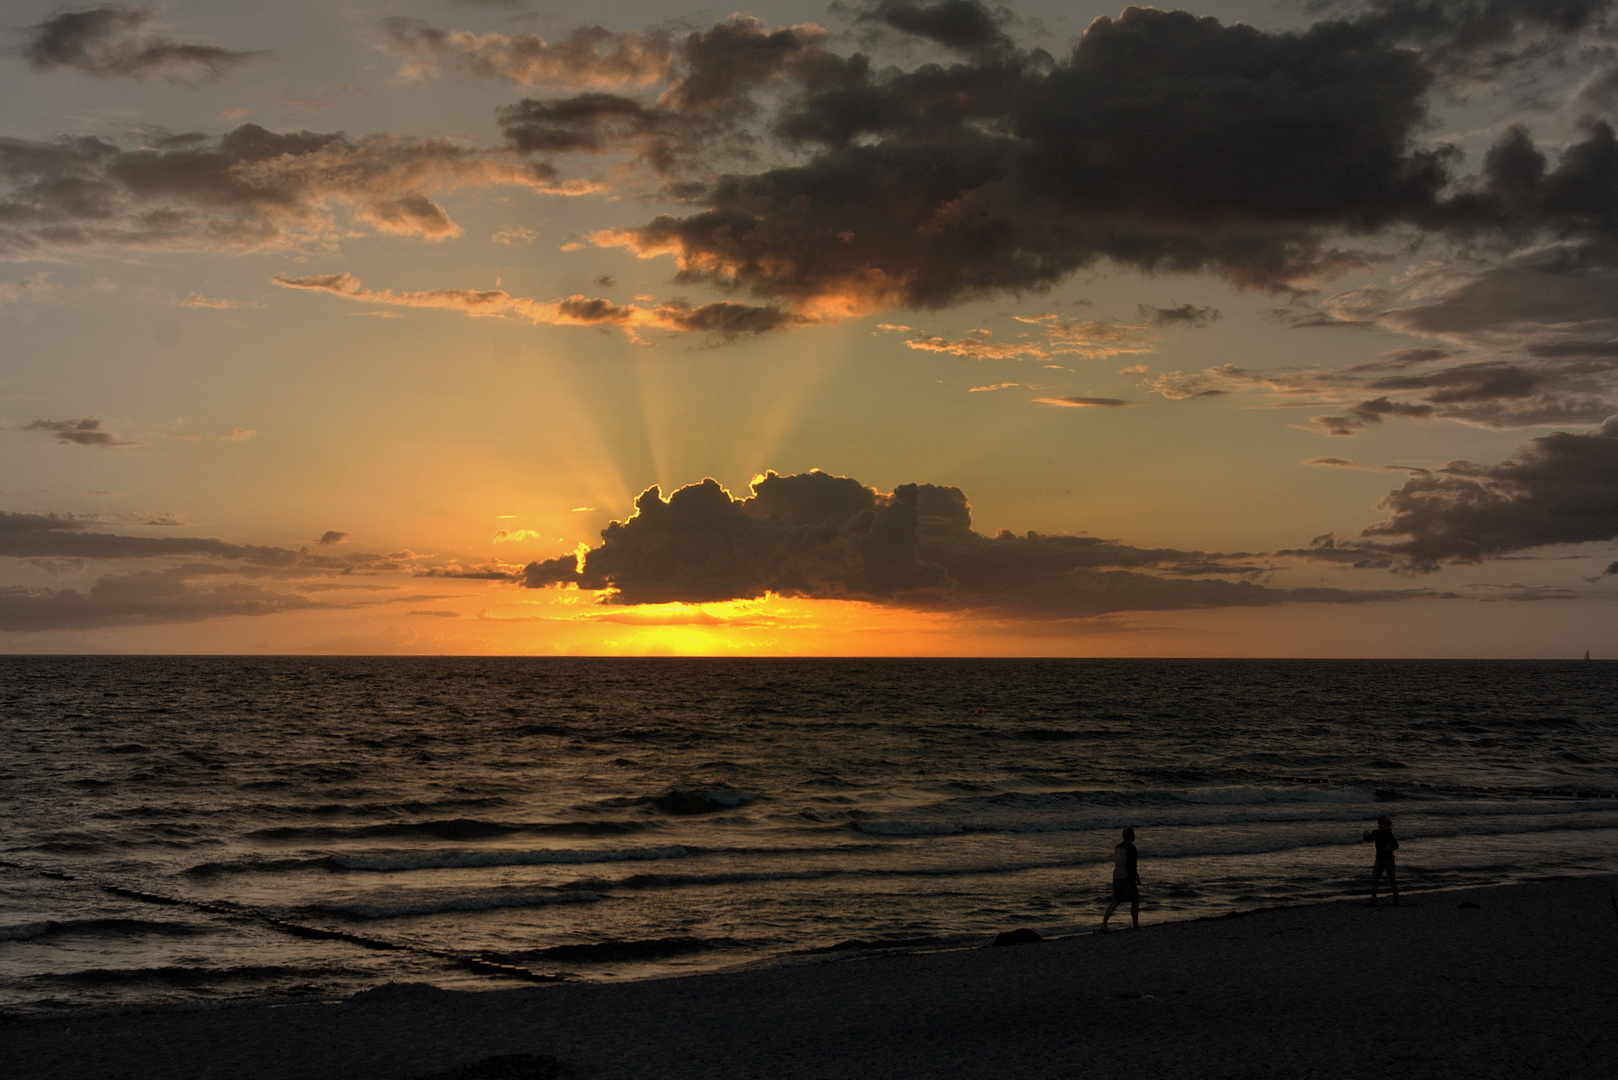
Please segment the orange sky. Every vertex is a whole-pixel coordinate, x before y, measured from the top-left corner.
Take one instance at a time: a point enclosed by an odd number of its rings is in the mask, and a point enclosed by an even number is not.
[[[0,75],[0,325],[0,651],[25,652],[1490,656],[1618,655],[1618,275],[1609,5],[1557,24],[1526,5],[1498,41],[1454,7],[1446,24],[1406,25],[1396,4],[1347,5],[1328,24],[1292,5],[1225,0],[1187,12],[886,0],[828,10],[779,2],[733,14],[624,3],[577,8],[389,2],[358,12],[299,2],[260,11],[211,0],[162,7],[61,5],[14,3]]]

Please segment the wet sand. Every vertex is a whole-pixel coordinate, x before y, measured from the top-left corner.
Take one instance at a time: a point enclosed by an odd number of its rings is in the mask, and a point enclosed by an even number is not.
[[[0,1021],[5,1076],[12,1078],[214,1078],[415,1078],[447,1073],[464,1077],[716,1078],[720,1080],[1117,1078],[1398,1077],[1404,1080],[1618,1077],[1618,877],[1596,877],[1462,891],[1407,894],[1403,907],[1350,902],[1253,912],[1236,917],[1154,925],[1148,902],[1142,930],[930,955],[901,955],[619,984],[561,984],[473,994],[394,984],[339,1003],[259,1005]],[[533,1055],[521,1061],[490,1061],[511,1054]]]

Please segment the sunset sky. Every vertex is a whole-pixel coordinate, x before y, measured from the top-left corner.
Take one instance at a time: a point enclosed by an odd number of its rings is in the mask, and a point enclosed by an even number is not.
[[[611,0],[586,6],[439,0],[70,6],[11,0],[0,47],[0,652],[1441,656],[1618,656],[1618,138],[1618,0],[1224,1],[1182,11],[1041,2],[989,8],[970,0],[758,4],[740,11]]]

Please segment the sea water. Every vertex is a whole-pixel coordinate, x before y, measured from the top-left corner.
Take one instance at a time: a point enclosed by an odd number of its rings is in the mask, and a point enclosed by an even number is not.
[[[1596,662],[1150,661],[0,657],[0,1009],[13,1013],[243,999],[333,998],[395,979],[474,989],[556,978],[612,981],[753,964],[814,963],[879,950],[969,947],[1025,925],[1049,936],[1093,929],[1108,898],[1112,847],[1124,825],[1137,830],[1146,923],[1354,895],[1367,889],[1372,851],[1360,838],[1379,813],[1394,816],[1402,887],[1416,890],[1618,871],[1618,665]]]

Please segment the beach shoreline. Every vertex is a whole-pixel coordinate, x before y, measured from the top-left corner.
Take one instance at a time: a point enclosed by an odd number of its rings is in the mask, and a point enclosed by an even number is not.
[[[244,1076],[268,1079],[426,1077],[483,1063],[492,1077],[508,1054],[582,1078],[837,1077],[1355,1077],[1387,1072],[1418,1080],[1489,1076],[1605,1075],[1618,1066],[1618,874],[1525,883],[1406,894],[1404,905],[1367,907],[1363,899],[1235,912],[1231,916],[1152,924],[1102,935],[1081,934],[1012,947],[896,954],[617,983],[571,983],[471,993],[392,983],[339,1002],[238,1005],[6,1019],[0,1026],[14,1080]]]

